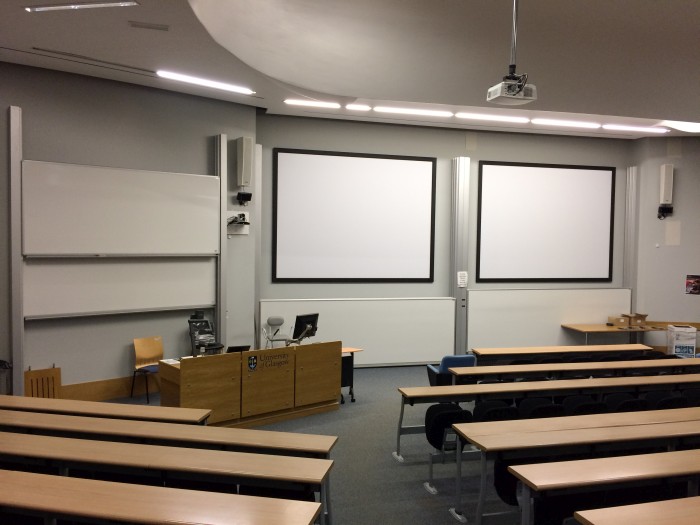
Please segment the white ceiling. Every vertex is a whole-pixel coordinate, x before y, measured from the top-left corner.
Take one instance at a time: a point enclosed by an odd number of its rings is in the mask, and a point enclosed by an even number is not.
[[[293,98],[379,105],[582,120],[637,125],[658,125],[664,120],[700,122],[700,52],[700,2],[696,0],[525,0],[519,2],[517,57],[517,72],[529,74],[529,81],[537,86],[539,100],[514,109],[485,102],[486,90],[506,75],[511,51],[512,0],[178,0],[138,0],[141,6],[28,13],[24,6],[63,3],[67,0],[3,0],[0,4],[0,60],[83,74],[209,97],[265,108],[269,113],[451,127],[630,138],[643,136],[637,133],[604,131],[571,131],[526,125],[482,125],[464,120],[414,117],[288,106],[282,101]],[[247,96],[191,86],[156,77],[155,70],[165,69],[250,87],[257,94]]]

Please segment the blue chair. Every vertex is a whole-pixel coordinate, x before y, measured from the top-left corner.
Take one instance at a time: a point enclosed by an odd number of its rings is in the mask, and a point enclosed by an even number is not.
[[[449,373],[449,368],[460,367],[470,367],[476,365],[476,356],[469,354],[463,355],[453,355],[443,357],[439,365],[427,364],[427,372],[430,386],[436,386],[449,385],[453,384],[453,374]]]

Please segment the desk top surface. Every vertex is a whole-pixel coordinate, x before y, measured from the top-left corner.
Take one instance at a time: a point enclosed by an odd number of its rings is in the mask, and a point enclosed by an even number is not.
[[[601,370],[613,370],[657,368],[689,367],[700,366],[700,358],[689,358],[685,359],[660,359],[613,361],[605,361],[570,363],[543,363],[529,364],[462,367],[448,368],[451,373],[458,376],[469,376],[547,372],[572,371]]]
[[[532,419],[526,419],[499,421],[466,423],[459,424],[460,431],[463,435],[472,436],[502,434],[516,432],[547,432],[557,430],[572,430],[588,428],[599,428],[690,421],[700,421],[700,407],[674,409],[598,414]]]
[[[664,331],[668,328],[664,326],[648,325],[622,326],[609,326],[605,324],[562,324],[561,326],[564,328],[583,333],[620,333],[660,331]]]
[[[0,432],[0,454],[19,455],[36,458],[84,462],[88,463],[206,474],[214,474],[246,478],[305,483],[320,485],[327,477],[333,464],[333,460],[202,449],[186,449],[167,446],[136,444]]]
[[[671,374],[673,375],[619,377],[551,380],[477,384],[416,387],[402,387],[398,389],[402,396],[409,400],[417,398],[439,398],[508,393],[524,393],[542,391],[550,391],[620,387],[631,387],[651,385],[662,385],[700,382],[700,374]]]
[[[593,486],[602,484],[644,480],[665,477],[673,477],[700,473],[700,450],[689,450],[622,456],[510,466],[508,470],[532,489],[538,491],[562,489],[573,487]]]
[[[232,428],[143,421],[100,418],[32,412],[0,410],[0,426],[41,429],[63,432],[73,432],[93,436],[134,437],[147,440],[155,439],[161,442],[170,440],[180,443],[191,443],[234,447],[270,449],[281,452],[309,453],[326,457],[338,440],[336,436],[319,435],[238,428]]]
[[[631,523],[637,525],[658,525],[664,523],[670,523],[674,525],[697,525],[700,512],[700,496],[679,499],[662,501],[581,511],[577,511],[574,515],[577,521],[583,525],[619,525],[623,523]]]
[[[19,396],[0,395],[0,409],[33,411],[37,412],[70,414],[97,417],[115,418],[193,424],[197,424],[206,420],[212,412],[208,409],[164,407],[145,405],[137,405],[75,400],[38,398]]]
[[[364,350],[360,348],[347,347],[343,347],[342,349],[342,353],[354,353],[361,352]]]
[[[637,425],[556,430],[540,432],[513,432],[483,435],[471,435],[463,433],[461,425],[453,425],[454,430],[482,451],[487,452],[497,452],[568,446],[587,445],[638,440],[667,439],[700,435],[700,421],[682,421],[674,422]]]
[[[136,485],[78,478],[72,478],[31,473],[0,470],[0,505],[59,514],[77,515],[95,519],[115,520],[127,523],[158,524],[239,525],[276,525],[280,523],[295,525],[307,525],[313,523],[320,510],[320,503],[296,501],[150,486]]]
[[[472,349],[473,353],[478,356],[489,356],[510,355],[533,354],[562,353],[581,352],[616,352],[653,350],[650,346],[639,344],[616,344],[612,345],[581,345],[559,346],[518,347],[486,348],[476,348]]]

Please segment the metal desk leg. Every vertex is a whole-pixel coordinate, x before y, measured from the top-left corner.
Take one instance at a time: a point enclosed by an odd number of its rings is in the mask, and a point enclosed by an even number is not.
[[[405,399],[403,396],[401,399],[400,417],[399,417],[397,433],[397,438],[396,451],[392,454],[395,459],[399,462],[403,463],[405,459],[401,456],[400,449],[400,443],[402,431],[402,426],[404,413],[405,403]]]
[[[522,506],[521,525],[534,525],[534,504],[532,490],[527,486],[523,484],[523,497]]]
[[[322,511],[323,515],[322,522],[325,525],[332,525],[330,493],[330,477],[328,476],[325,482],[321,486],[320,496],[320,500],[322,504]]]
[[[460,437],[457,438],[456,458],[456,469],[455,488],[456,492],[455,503],[455,507],[449,509],[450,514],[457,520],[462,523],[466,523],[466,518],[463,513],[461,498],[461,482],[462,474],[461,476],[462,464],[462,450]]]
[[[486,496],[488,485],[488,462],[486,453],[482,451],[481,454],[481,463],[480,486],[480,490],[477,505],[475,521],[476,525],[481,525],[483,519]]]

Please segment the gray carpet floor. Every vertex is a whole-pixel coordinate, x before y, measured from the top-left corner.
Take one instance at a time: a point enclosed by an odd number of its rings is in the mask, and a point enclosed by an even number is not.
[[[347,387],[343,389],[346,401],[339,410],[259,427],[268,430],[334,435],[340,437],[332,453],[334,465],[331,475],[331,496],[334,525],[395,525],[404,524],[427,525],[454,525],[458,523],[449,513],[448,509],[454,506],[455,496],[454,482],[455,464],[451,462],[435,465],[435,486],[439,491],[437,495],[430,495],[422,485],[428,478],[428,454],[431,448],[423,434],[402,436],[401,450],[406,462],[398,463],[391,454],[395,450],[400,403],[399,387],[426,386],[428,382],[425,366],[365,368],[355,370],[354,387],[356,402],[350,403]],[[463,463],[463,481],[462,502],[469,524],[474,522],[479,483],[479,463],[477,455]],[[406,406],[404,424],[422,424],[428,405]],[[513,507],[503,504],[496,495],[491,484],[485,512],[513,511]],[[512,513],[484,518],[484,525],[509,525],[519,523],[519,515]],[[119,402],[146,403],[144,397]],[[158,393],[151,395],[151,404],[159,404]]]

